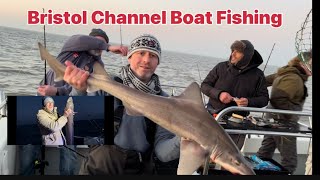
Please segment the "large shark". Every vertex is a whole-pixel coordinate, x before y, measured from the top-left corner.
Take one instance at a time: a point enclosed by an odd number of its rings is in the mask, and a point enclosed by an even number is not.
[[[74,143],[74,113],[72,113],[68,116],[68,121],[66,125],[66,144],[69,145],[73,145]],[[74,112],[74,105],[72,97],[69,97],[67,100],[67,102],[64,110],[70,109]]]
[[[124,103],[127,113],[131,115],[141,115],[146,117],[163,127],[181,137],[180,154],[178,169],[176,174],[183,175],[189,175],[194,173],[205,161],[207,157],[210,157],[211,161],[222,166],[225,169],[234,174],[247,175],[255,175],[250,163],[246,160],[230,137],[222,127],[218,123],[206,110],[202,102],[201,94],[199,86],[196,82],[191,83],[185,90],[185,91],[178,96],[165,97],[148,94],[121,84],[111,79],[103,67],[99,64],[95,63],[93,72],[87,80],[88,87],[88,91],[92,91],[100,89],[118,98]],[[63,80],[63,78],[66,67],[51,55],[41,43],[38,43],[40,51],[41,60],[47,60],[47,62],[56,74],[56,81]]]

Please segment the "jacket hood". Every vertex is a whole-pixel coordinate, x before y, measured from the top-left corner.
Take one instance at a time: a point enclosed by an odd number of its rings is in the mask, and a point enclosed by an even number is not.
[[[308,75],[301,73],[301,71],[297,68],[294,66],[287,66],[289,65],[282,67],[278,69],[277,74],[279,76],[290,73],[295,73],[299,75],[303,80],[303,81],[307,81],[308,79]]]
[[[237,39],[231,46],[232,53],[234,49],[235,50],[236,50],[243,53],[244,55],[242,59],[235,65],[238,69],[245,69],[249,64],[252,59],[252,58],[254,54],[254,47],[250,41],[246,40],[242,40],[238,41]],[[231,54],[229,60],[229,62],[231,58]]]
[[[253,68],[255,68],[259,66],[263,63],[263,59],[259,52],[256,50],[255,49],[252,57],[250,61],[249,59],[249,63],[245,66],[241,68],[239,68],[238,64],[240,63],[238,63],[237,65],[234,65],[230,63],[230,59],[229,62],[229,66],[233,66],[237,68],[238,69],[241,69],[242,71],[243,72]],[[243,60],[239,61],[241,62]]]

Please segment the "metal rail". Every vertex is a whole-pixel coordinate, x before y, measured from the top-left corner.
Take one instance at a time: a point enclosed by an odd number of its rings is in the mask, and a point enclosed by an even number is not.
[[[248,107],[243,107],[234,106],[223,109],[216,117],[216,121],[221,121],[223,116],[228,113],[236,111],[246,111],[255,112],[268,113],[289,114],[294,115],[307,116],[311,117],[312,115],[311,113],[300,111],[285,110],[275,109],[260,108]],[[254,134],[269,135],[292,136],[299,137],[312,138],[312,133],[296,133],[276,131],[253,130],[248,129],[225,129],[225,131],[229,134]],[[209,162],[207,160],[204,164],[203,175],[208,175]],[[300,123],[300,125],[302,125],[306,127],[308,127],[309,126]]]
[[[261,108],[247,107],[243,107],[233,106],[227,108],[223,110],[216,116],[216,120],[219,121],[223,118],[222,117],[228,113],[235,111],[246,111],[255,112],[268,113],[285,114],[307,116],[311,117],[313,115],[312,114],[308,112],[298,111],[287,110],[273,109]],[[259,130],[243,129],[225,129],[225,131],[231,134],[252,134],[271,135],[288,136],[301,137],[312,138],[312,133],[308,133],[290,132],[272,131]],[[301,123],[297,123],[303,126],[308,127],[307,125]]]
[[[0,117],[8,115],[7,114],[6,110],[7,111],[6,107],[8,106],[6,106],[7,102],[7,98],[4,92],[0,90]]]

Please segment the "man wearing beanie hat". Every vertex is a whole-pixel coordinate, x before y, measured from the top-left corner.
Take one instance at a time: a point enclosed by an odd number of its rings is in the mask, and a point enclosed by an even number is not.
[[[63,145],[67,142],[65,142],[65,137],[62,131],[62,129],[68,121],[67,117],[72,113],[73,113],[71,109],[69,109],[65,111],[63,116],[59,117],[57,110],[57,107],[54,107],[54,102],[53,98],[48,96],[49,97],[44,97],[42,101],[43,107],[43,108],[38,111],[37,115],[38,123],[42,137],[42,141],[43,145],[50,146],[54,146]]]
[[[209,73],[201,84],[201,91],[210,98],[207,104],[207,108],[210,114],[217,114],[224,109],[231,106],[244,106],[261,108],[262,107],[267,106],[269,100],[269,96],[265,78],[263,71],[257,67],[262,64],[263,60],[261,56],[249,40],[236,40],[231,46],[231,53],[228,61],[218,63]],[[244,143],[245,135],[230,134],[230,135],[240,150]],[[232,112],[243,116],[247,116],[248,112],[240,111],[242,112]]]
[[[109,42],[109,38],[105,32],[101,29],[97,29],[93,28],[89,35],[79,35],[81,34],[71,36],[64,44],[61,51],[57,57],[58,60],[63,63],[67,60],[71,61],[76,66],[87,71],[92,72],[93,68],[93,63],[98,62],[103,65],[104,65],[101,58],[102,52],[104,50],[108,51],[125,56],[127,55],[128,48],[126,46],[112,45],[108,44]],[[42,84],[38,87],[37,94],[43,96],[67,95],[71,92],[71,87],[63,81],[54,82],[54,78],[55,76],[53,71],[50,69],[47,73],[45,78],[39,83]]]
[[[304,106],[305,100],[308,95],[308,90],[305,84],[310,76],[312,75],[311,69],[312,65],[312,56],[310,52],[304,52],[299,55],[291,59],[286,66],[279,68],[276,73],[267,76],[266,78],[268,86],[272,86],[269,105],[266,108],[277,109],[289,110],[296,111],[302,111]],[[276,148],[279,150],[281,157],[281,165],[292,174],[294,173],[297,167],[298,160],[297,153],[297,138],[293,136],[269,136],[265,135],[262,142],[257,154],[261,158],[267,158],[272,159]],[[266,118],[281,119],[287,121],[291,121],[295,123],[299,120],[300,116],[296,115],[284,114],[276,114],[266,113]],[[305,57],[301,59],[301,55]]]
[[[154,53],[158,58],[160,62],[161,54],[161,48],[159,43],[157,39],[153,36],[149,34],[144,34],[140,36],[139,36],[133,40],[132,41],[130,44],[129,49],[127,56],[128,60],[130,58],[132,54],[138,51],[143,50],[148,51]]]
[[[153,153],[159,161],[173,163],[176,169],[179,156],[180,148],[180,137],[179,137],[151,121],[147,118],[142,116],[134,116],[128,115],[122,103],[119,99],[115,98],[115,108],[116,121],[114,141],[114,145],[93,147],[90,151],[86,160],[83,161],[78,174],[85,175],[92,175],[103,174],[107,175],[124,174],[149,174],[154,172]],[[162,96],[168,96],[161,88],[159,78],[155,71],[161,59],[161,47],[159,42],[153,35],[147,34],[142,34],[136,38],[130,43],[128,55],[127,55],[129,64],[121,69],[119,75],[114,75],[113,79],[118,82],[135,89],[151,94]],[[76,67],[70,62],[66,62],[67,67],[64,80],[74,87],[69,95],[108,95],[107,92],[100,91],[87,93],[87,78],[89,74],[82,70]]]

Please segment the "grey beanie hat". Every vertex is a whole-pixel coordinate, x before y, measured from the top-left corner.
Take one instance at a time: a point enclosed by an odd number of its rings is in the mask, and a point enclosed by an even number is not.
[[[131,41],[128,51],[127,58],[130,58],[132,54],[136,52],[141,50],[145,50],[156,54],[158,57],[159,62],[157,63],[160,63],[161,55],[161,47],[159,41],[153,36],[149,34],[145,34],[138,36],[138,37]]]
[[[252,58],[254,54],[254,47],[250,41],[246,40],[237,40],[231,45],[231,49],[232,51],[235,50],[242,52],[244,55],[244,56],[235,66],[240,69],[243,69],[248,66],[251,61]]]
[[[101,29],[98,28],[98,29],[93,28],[89,35],[92,36],[99,36],[103,37],[106,41],[108,43],[109,43],[109,39],[106,33],[106,32]]]
[[[43,103],[42,101],[43,106],[46,106],[47,103],[52,102],[54,103],[54,101],[52,97],[48,96],[47,96],[43,98]]]

